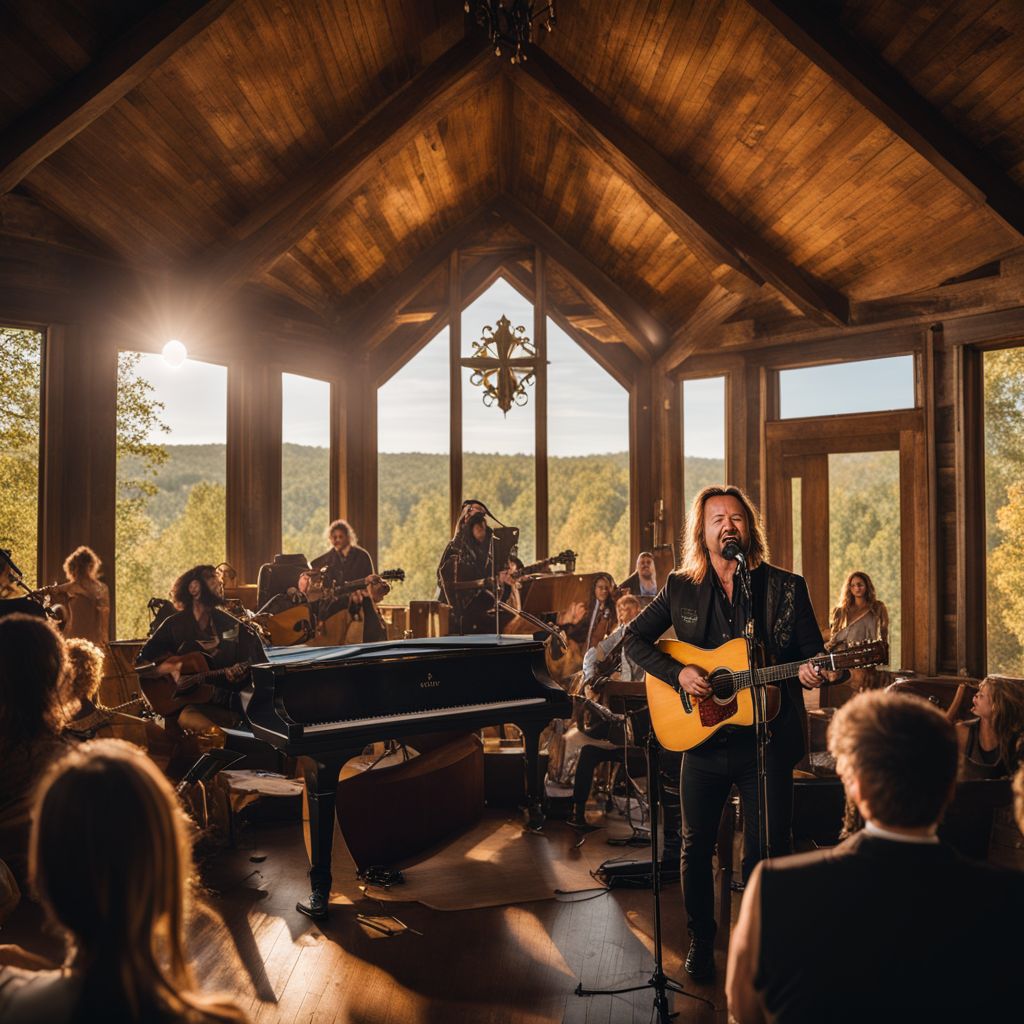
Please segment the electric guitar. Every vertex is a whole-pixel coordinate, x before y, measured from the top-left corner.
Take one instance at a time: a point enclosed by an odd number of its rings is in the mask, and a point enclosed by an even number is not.
[[[201,651],[194,651],[181,655],[172,656],[159,663],[139,668],[139,683],[146,699],[157,714],[166,718],[176,714],[191,704],[211,703],[215,694],[215,688],[211,681],[226,676],[233,666],[214,670],[210,670],[208,658]],[[249,662],[239,664],[246,671],[249,667]]]
[[[706,674],[712,693],[704,697],[693,696],[651,674],[646,674],[645,684],[652,725],[661,746],[669,750],[684,751],[697,747],[726,725],[754,726],[754,702],[752,688],[756,685],[765,691],[765,720],[774,719],[780,707],[781,695],[777,682],[797,677],[801,665],[808,661],[818,668],[830,671],[884,664],[888,661],[888,644],[881,640],[854,645],[842,651],[796,662],[766,666],[758,670],[755,681],[749,670],[746,641],[741,636],[710,651],[678,640],[660,640],[656,646],[680,664],[697,666]]]

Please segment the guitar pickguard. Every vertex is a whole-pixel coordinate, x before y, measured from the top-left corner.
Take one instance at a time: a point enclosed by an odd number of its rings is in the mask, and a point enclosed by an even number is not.
[[[735,696],[727,703],[721,704],[712,698],[706,698],[701,700],[698,705],[698,710],[702,726],[710,729],[736,714],[738,709],[738,702]]]

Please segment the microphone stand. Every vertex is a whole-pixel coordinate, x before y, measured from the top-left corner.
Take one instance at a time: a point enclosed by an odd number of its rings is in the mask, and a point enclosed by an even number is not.
[[[681,983],[667,976],[664,970],[663,953],[661,903],[661,871],[658,838],[660,798],[658,794],[659,784],[659,746],[652,726],[647,735],[646,748],[650,818],[650,839],[653,895],[654,903],[654,968],[651,977],[643,984],[619,989],[605,990],[584,989],[582,982],[578,983],[574,993],[578,996],[611,995],[625,994],[650,989],[654,989],[654,1008],[659,1024],[668,1024],[676,1014],[669,1010],[668,993],[683,995],[707,1003],[702,997],[686,992]],[[609,717],[618,718],[613,713],[609,712]]]
[[[771,858],[771,848],[767,791],[767,746],[769,740],[767,714],[767,692],[760,680],[759,654],[760,650],[757,642],[754,607],[750,574],[742,553],[736,557],[737,574],[749,614],[744,631],[751,682],[751,692],[755,733],[759,860]]]

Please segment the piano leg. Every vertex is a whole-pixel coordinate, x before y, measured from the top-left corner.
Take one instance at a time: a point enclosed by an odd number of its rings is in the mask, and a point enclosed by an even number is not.
[[[522,731],[526,764],[526,793],[527,797],[526,818],[526,828],[537,832],[543,827],[545,820],[543,800],[544,796],[543,781],[540,770],[539,743],[543,727],[536,725],[522,725],[516,723]]]
[[[308,916],[318,919],[326,917],[332,880],[331,865],[334,830],[336,792],[341,768],[346,758],[324,762],[309,758],[303,758],[304,774],[308,800],[309,815],[311,867],[309,873],[311,892],[308,903],[297,903],[297,909]]]

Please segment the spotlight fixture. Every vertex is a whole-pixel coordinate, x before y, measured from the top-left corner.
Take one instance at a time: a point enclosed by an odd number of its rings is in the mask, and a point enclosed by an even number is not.
[[[167,365],[176,369],[183,365],[187,358],[187,350],[185,345],[180,341],[176,339],[170,339],[163,347],[162,352],[162,356]]]
[[[478,26],[486,32],[497,57],[507,53],[512,64],[518,64],[528,59],[523,46],[534,41],[534,22],[542,19],[543,28],[551,32],[556,21],[554,0],[535,4],[532,0],[465,0],[464,9],[467,14],[472,13]]]

